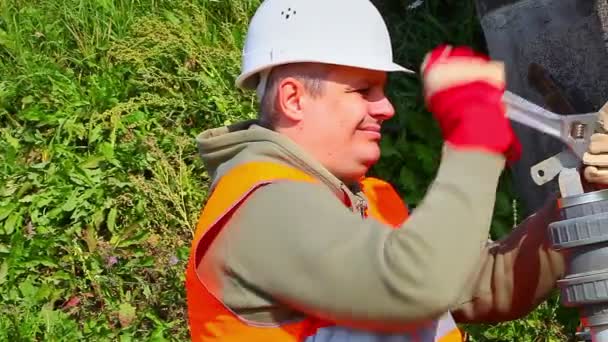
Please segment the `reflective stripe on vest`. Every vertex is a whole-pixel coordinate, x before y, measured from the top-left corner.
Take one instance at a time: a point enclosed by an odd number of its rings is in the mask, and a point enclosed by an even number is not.
[[[186,289],[190,330],[193,341],[277,341],[334,342],[348,341],[357,342],[407,342],[412,341],[429,342],[433,341],[450,342],[462,341],[462,335],[448,312],[433,324],[423,327],[411,333],[395,335],[359,332],[310,317],[297,322],[279,325],[261,324],[247,321],[238,316],[222,303],[221,298],[216,298],[208,288],[216,285],[214,279],[201,279],[196,268],[209,246],[236,209],[258,188],[273,182],[286,181],[317,183],[316,179],[300,170],[279,163],[263,162],[253,162],[240,165],[232,169],[217,182],[200,216],[193,239],[190,258],[186,271]],[[408,218],[408,209],[389,183],[373,178],[366,178],[361,181],[361,187],[368,200],[366,215],[397,228]]]

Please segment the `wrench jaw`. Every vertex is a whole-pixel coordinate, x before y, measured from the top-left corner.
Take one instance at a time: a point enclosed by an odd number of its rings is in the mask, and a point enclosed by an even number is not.
[[[587,152],[591,137],[597,131],[598,121],[598,113],[590,113],[586,114],[567,115],[562,118],[562,129],[561,136],[566,139],[563,139],[566,144],[578,158],[582,161],[585,153]]]

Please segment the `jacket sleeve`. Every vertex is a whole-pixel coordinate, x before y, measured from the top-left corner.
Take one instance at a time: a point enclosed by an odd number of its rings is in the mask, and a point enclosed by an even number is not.
[[[484,244],[487,240],[493,211],[497,183],[504,164],[503,157],[480,152],[450,150],[446,148],[436,177],[423,201],[401,228],[394,230],[371,219],[364,219],[349,210],[325,187],[293,182],[274,183],[258,190],[239,208],[223,231],[220,268],[234,280],[241,281],[247,287],[294,309],[348,326],[385,329],[437,318],[458,302],[465,287],[479,267]]]
[[[556,287],[556,281],[565,275],[565,253],[552,250],[549,237],[548,224],[559,218],[555,199],[550,199],[542,209],[522,222],[512,233],[500,240],[490,244],[484,248],[481,266],[466,289],[461,302],[452,311],[457,321],[464,323],[494,323],[521,318],[530,312],[546,299]]]

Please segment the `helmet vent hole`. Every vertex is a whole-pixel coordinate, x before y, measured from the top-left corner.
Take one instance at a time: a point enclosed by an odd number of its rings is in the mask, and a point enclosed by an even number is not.
[[[285,18],[285,19],[289,19],[296,14],[296,11],[291,8],[288,8],[285,12],[285,10],[281,12],[281,16]]]

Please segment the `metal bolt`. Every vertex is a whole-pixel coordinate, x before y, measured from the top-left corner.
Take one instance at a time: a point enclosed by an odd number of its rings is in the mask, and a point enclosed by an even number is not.
[[[586,127],[587,125],[580,122],[573,122],[571,126],[571,131],[570,133],[573,138],[578,139],[583,139],[585,136],[584,132],[585,134]]]

